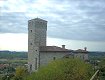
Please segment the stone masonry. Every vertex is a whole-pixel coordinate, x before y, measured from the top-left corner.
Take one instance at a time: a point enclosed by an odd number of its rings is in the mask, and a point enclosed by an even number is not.
[[[46,37],[47,25],[47,21],[43,20],[39,18],[34,18],[36,19],[29,20],[28,23],[28,69],[31,73],[33,71],[37,71],[37,70],[39,66],[39,55],[40,57],[39,52],[39,47],[42,46],[46,46]]]

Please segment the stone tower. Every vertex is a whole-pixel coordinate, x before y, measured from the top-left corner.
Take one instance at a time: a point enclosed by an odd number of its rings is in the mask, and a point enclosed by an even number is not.
[[[39,48],[41,46],[46,46],[46,39],[47,25],[47,21],[43,20],[39,18],[34,18],[36,19],[29,20],[28,23],[28,69],[31,73],[33,71],[37,71],[37,70],[40,65],[40,62],[39,57],[40,59]]]

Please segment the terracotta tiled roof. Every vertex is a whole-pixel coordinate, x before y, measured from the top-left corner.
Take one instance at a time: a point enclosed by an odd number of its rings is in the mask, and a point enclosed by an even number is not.
[[[52,52],[57,51],[57,52],[59,51],[62,52],[60,51],[65,52],[71,52],[71,50],[65,49],[60,47],[54,46],[41,46],[40,49],[40,51],[51,51]]]

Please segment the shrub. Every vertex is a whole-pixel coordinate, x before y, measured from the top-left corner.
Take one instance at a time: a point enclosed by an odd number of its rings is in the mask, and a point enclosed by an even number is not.
[[[84,61],[77,59],[59,59],[61,60],[56,60],[50,63],[46,66],[39,69],[38,72],[33,73],[26,79],[29,80],[89,80],[90,78],[93,74],[93,70],[90,64],[84,62]]]

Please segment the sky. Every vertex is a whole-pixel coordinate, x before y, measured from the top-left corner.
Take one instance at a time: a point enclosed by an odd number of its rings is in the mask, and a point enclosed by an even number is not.
[[[89,51],[105,51],[105,0],[0,0],[0,50],[4,50],[23,51],[27,51],[28,49],[28,20],[32,19],[37,18],[37,17],[48,21],[47,32],[47,45],[53,45],[57,46],[66,45],[66,48],[70,49],[74,49],[74,50],[78,49],[82,49],[86,46]]]

